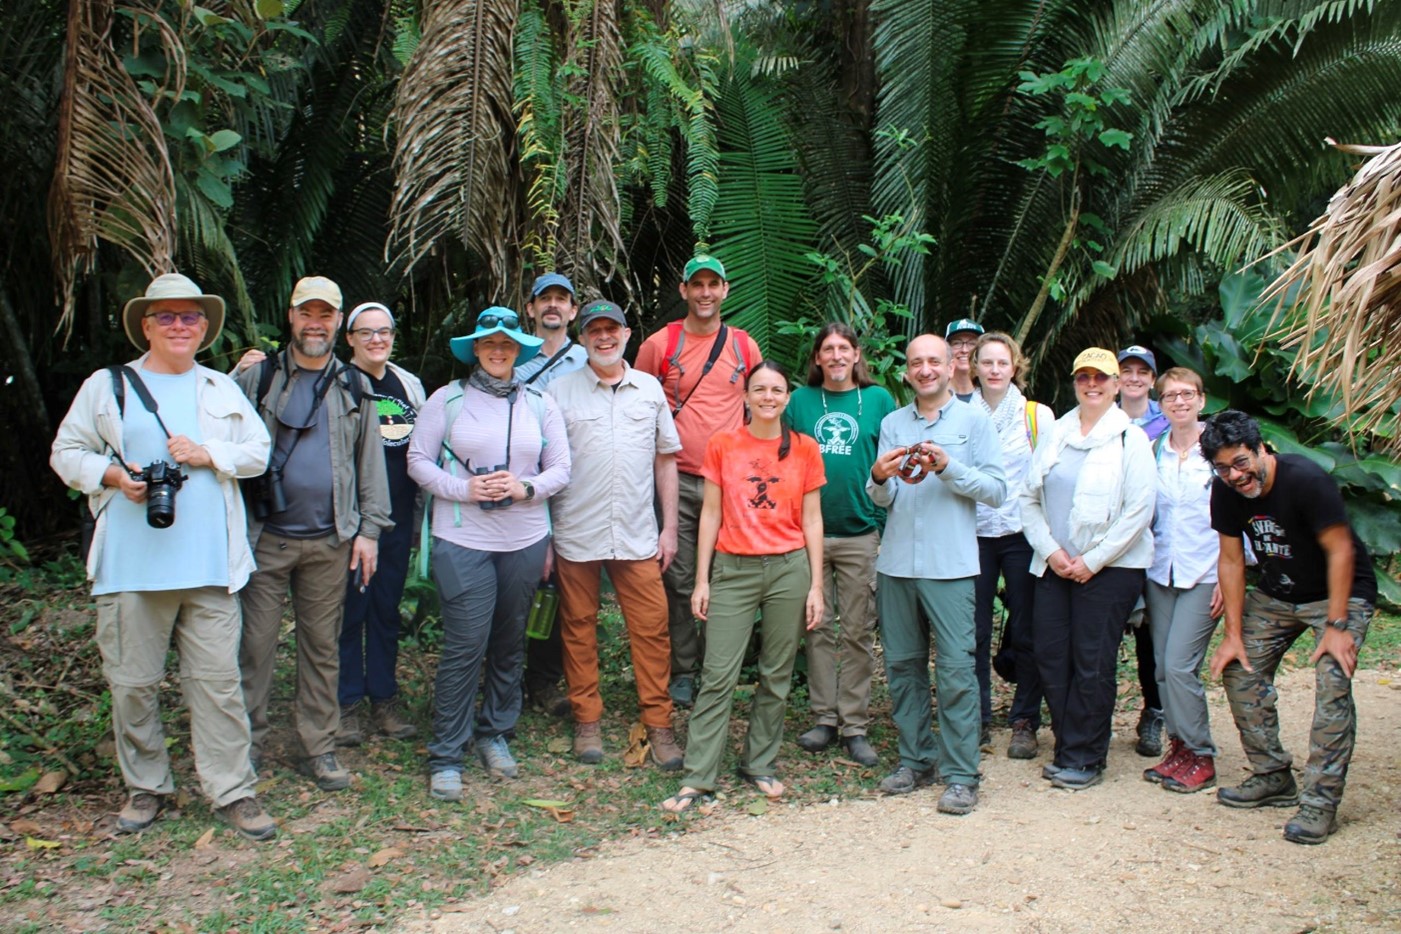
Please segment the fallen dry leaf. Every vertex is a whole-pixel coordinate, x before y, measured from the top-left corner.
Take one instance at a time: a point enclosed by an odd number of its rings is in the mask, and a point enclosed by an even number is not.
[[[545,810],[559,823],[566,823],[574,821],[574,811],[570,809],[550,807]]]
[[[195,842],[195,849],[200,850],[207,848],[211,845],[214,836],[215,830],[212,826],[204,832]]]
[[[629,729],[628,746],[622,757],[624,766],[628,768],[639,768],[646,765],[649,748],[645,726],[639,722],[635,722]]]
[[[331,881],[330,886],[332,891],[338,894],[351,894],[361,891],[371,880],[371,876],[367,869],[360,867],[352,869]]]
[[[752,816],[758,816],[766,813],[768,809],[768,802],[766,798],[760,798],[751,802],[747,809],[747,813]]]
[[[33,787],[33,792],[37,794],[54,794],[66,783],[68,776],[67,771],[51,771],[43,774]]]
[[[18,819],[11,822],[9,826],[12,831],[17,834],[31,836],[39,835],[43,832],[39,825],[33,821],[28,819]]]
[[[570,752],[572,748],[572,744],[570,740],[560,737],[550,739],[546,746],[548,752],[555,754],[564,754]]]
[[[384,866],[395,859],[401,858],[406,855],[404,850],[397,847],[388,847],[378,851],[369,858],[368,862],[369,868],[379,868]]]
[[[50,849],[57,848],[61,845],[60,842],[41,839],[30,836],[26,838],[26,844],[29,848],[38,850],[43,849]]]

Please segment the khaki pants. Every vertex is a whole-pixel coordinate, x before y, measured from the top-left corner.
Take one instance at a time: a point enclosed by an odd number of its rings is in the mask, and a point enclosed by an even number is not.
[[[243,612],[243,638],[239,654],[243,689],[255,749],[263,750],[269,728],[268,708],[272,690],[279,631],[289,587],[295,615],[296,665],[295,723],[305,754],[312,758],[334,750],[334,738],[339,728],[338,684],[339,674],[339,638],[349,569],[350,541],[337,544],[333,535],[315,539],[290,539],[263,531],[254,554],[258,568],[240,594]]]
[[[825,611],[821,626],[806,633],[810,708],[817,724],[841,728],[842,736],[865,736],[869,720],[869,699],[874,666],[874,625],[875,561],[880,541],[878,531],[858,536],[824,538],[823,554]]]
[[[656,559],[574,562],[557,557],[555,566],[560,590],[559,622],[564,650],[563,662],[575,721],[586,724],[602,719],[603,704],[599,689],[597,635],[601,572],[606,569],[615,590],[627,630],[642,724],[655,729],[672,727],[672,702],[667,690],[670,673],[670,645],[668,635],[668,604]]]
[[[236,663],[240,634],[239,609],[236,598],[219,586],[184,590],[116,593],[97,597],[97,641],[112,696],[113,726],[117,756],[126,786],[132,792],[171,794],[174,787],[159,709],[159,688],[172,638],[180,657],[181,688],[190,714],[195,763],[203,793],[219,808],[254,794],[256,778],[249,763],[250,733]]]

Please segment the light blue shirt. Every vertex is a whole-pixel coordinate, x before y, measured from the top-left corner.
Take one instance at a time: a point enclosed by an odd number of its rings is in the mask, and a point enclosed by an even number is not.
[[[888,509],[889,516],[876,565],[877,572],[894,577],[946,580],[977,576],[980,570],[976,531],[976,503],[999,507],[1007,498],[1008,486],[1002,462],[1001,443],[989,417],[971,405],[951,397],[934,422],[921,417],[914,403],[899,409],[882,419],[878,450],[883,454],[896,447],[908,447],[924,440],[940,446],[950,459],[942,474],[930,474],[921,483],[909,484],[895,476],[880,485],[869,477],[865,488],[875,503]]]
[[[215,470],[182,466],[178,469],[189,478],[175,497],[175,522],[162,530],[147,523],[147,502],[133,503],[120,493],[108,502],[107,546],[102,551],[93,588],[93,595],[141,591],[167,591],[229,585],[227,510]],[[161,418],[173,435],[185,435],[197,443],[203,443],[197,408],[197,373],[194,368],[177,375],[137,371],[156,402]],[[144,469],[157,460],[175,465],[168,452],[167,439],[154,415],[148,411],[129,384],[124,395],[123,445],[127,460]]]
[[[549,367],[546,371],[542,372],[553,355],[541,352],[526,362],[514,368],[514,374],[516,378],[538,389],[543,389],[550,383],[560,377],[583,368],[587,362],[587,351],[579,344],[567,338],[568,343],[566,349]]]

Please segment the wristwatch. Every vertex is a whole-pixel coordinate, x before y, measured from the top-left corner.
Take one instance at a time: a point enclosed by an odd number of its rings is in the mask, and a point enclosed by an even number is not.
[[[533,499],[535,494],[534,486],[531,482],[523,480],[522,483],[525,493],[524,499],[528,501]]]
[[[1326,627],[1344,631],[1347,629],[1348,619],[1346,618],[1328,619],[1325,623]]]

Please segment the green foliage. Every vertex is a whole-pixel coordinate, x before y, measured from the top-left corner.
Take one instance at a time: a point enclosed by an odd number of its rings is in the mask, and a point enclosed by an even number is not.
[[[29,552],[15,534],[16,519],[4,507],[0,507],[0,564],[7,565],[13,568],[17,564],[28,564],[30,560]]]

